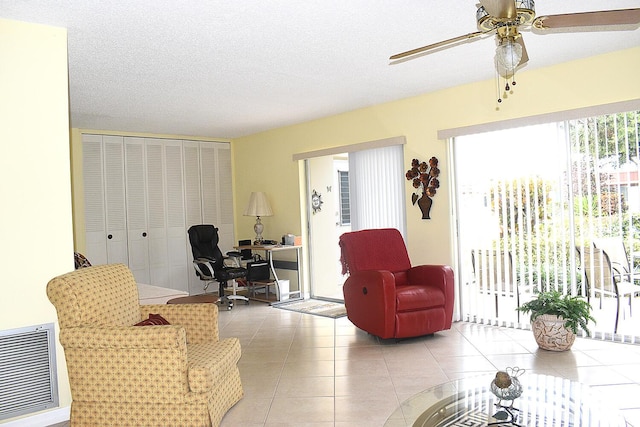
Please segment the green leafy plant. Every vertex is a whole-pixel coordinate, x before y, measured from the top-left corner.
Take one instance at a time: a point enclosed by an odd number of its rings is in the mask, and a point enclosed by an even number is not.
[[[557,291],[548,291],[538,293],[534,299],[523,304],[515,310],[525,313],[530,313],[530,319],[532,322],[538,317],[545,314],[554,315],[563,318],[565,322],[564,326],[569,329],[575,334],[577,334],[578,326],[586,332],[587,336],[591,336],[588,327],[588,322],[592,320],[595,324],[595,320],[591,314],[591,305],[584,299],[577,296],[565,295]]]

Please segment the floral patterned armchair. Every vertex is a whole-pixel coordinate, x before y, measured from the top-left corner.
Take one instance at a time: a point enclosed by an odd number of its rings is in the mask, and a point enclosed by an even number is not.
[[[242,397],[243,391],[237,366],[241,353],[238,338],[219,339],[218,331],[217,308],[214,304],[168,305],[139,305],[137,287],[131,271],[125,265],[115,264],[83,268],[52,279],[47,285],[47,295],[57,310],[60,329],[60,341],[63,347],[67,365],[72,398],[70,426],[217,426],[228,409]],[[164,321],[160,324],[144,320],[158,317],[149,314],[159,315]]]

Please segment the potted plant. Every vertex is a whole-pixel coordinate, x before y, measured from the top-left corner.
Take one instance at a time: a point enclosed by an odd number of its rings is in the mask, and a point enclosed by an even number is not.
[[[589,321],[595,321],[591,314],[591,305],[584,299],[577,296],[565,295],[557,291],[545,291],[537,294],[535,298],[521,305],[517,310],[524,313],[530,313],[530,318],[535,339],[540,348],[553,351],[564,351],[570,349],[575,339],[579,326],[589,337],[590,333],[588,326]]]

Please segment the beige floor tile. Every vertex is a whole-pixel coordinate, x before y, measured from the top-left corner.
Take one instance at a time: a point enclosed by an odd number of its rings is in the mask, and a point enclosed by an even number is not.
[[[383,351],[380,346],[376,345],[371,345],[369,346],[360,346],[352,347],[348,346],[344,347],[336,347],[334,352],[335,356],[335,360],[352,360],[375,359],[384,359]]]
[[[242,378],[256,377],[263,378],[276,378],[280,377],[284,368],[284,361],[266,362],[247,362],[241,359],[238,365]]]
[[[570,379],[592,386],[628,384],[632,382],[628,378],[607,366],[588,366],[586,367],[578,367],[571,369],[568,368],[561,371],[564,372],[575,372],[577,375],[571,377]]]
[[[445,373],[463,372],[486,371],[495,370],[495,367],[483,356],[454,356],[447,359],[440,360],[439,364]]]
[[[395,391],[399,401],[403,401],[416,394],[426,389],[449,381],[449,379],[443,371],[439,370],[428,376],[393,376],[392,380]]]
[[[221,425],[228,426],[238,426],[250,423],[265,423],[268,414],[272,404],[273,399],[263,398],[252,398],[246,397],[242,399],[227,412],[222,420]]]
[[[298,361],[308,361],[319,360],[330,361],[334,360],[335,356],[335,349],[330,347],[313,347],[309,348],[301,347],[296,346],[291,348],[288,353],[286,359],[288,363]]]
[[[395,388],[391,377],[377,374],[372,374],[368,376],[335,376],[335,396],[369,396],[373,398],[380,398],[387,397],[394,393]]]
[[[357,359],[353,360],[339,360],[335,361],[335,376],[369,376],[373,374],[378,375],[389,375],[386,361],[382,359]]]
[[[248,375],[241,372],[241,377],[245,398],[267,398],[272,399],[275,394],[276,388],[280,380],[280,376],[264,376]]]
[[[395,396],[389,396],[385,398],[369,399],[365,396],[345,396],[345,397],[335,397],[335,422],[360,422],[362,426],[382,426],[386,420],[399,404]]]
[[[304,360],[302,361],[296,361],[288,362],[284,367],[282,371],[282,377],[292,377],[296,378],[309,377],[315,377],[334,376],[334,362],[321,360],[317,361],[310,361]]]
[[[486,341],[478,342],[474,343],[475,347],[484,355],[502,355],[523,354],[530,352],[524,347],[517,342],[510,340],[506,341]]]
[[[299,397],[332,397],[335,395],[334,384],[335,380],[333,375],[324,377],[283,377],[279,382],[276,389],[276,397],[281,398],[288,397],[292,398]]]
[[[287,398],[275,397],[267,418],[267,423],[290,423],[294,425],[299,425],[306,422],[334,422],[334,397]]]

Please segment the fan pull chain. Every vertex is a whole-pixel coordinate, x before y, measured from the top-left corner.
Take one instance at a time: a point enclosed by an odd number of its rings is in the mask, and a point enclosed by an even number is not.
[[[502,99],[500,93],[500,75],[497,69],[498,62],[496,57],[495,61],[495,65],[496,65],[494,68],[496,75],[496,85],[497,101],[498,103],[502,103]]]

